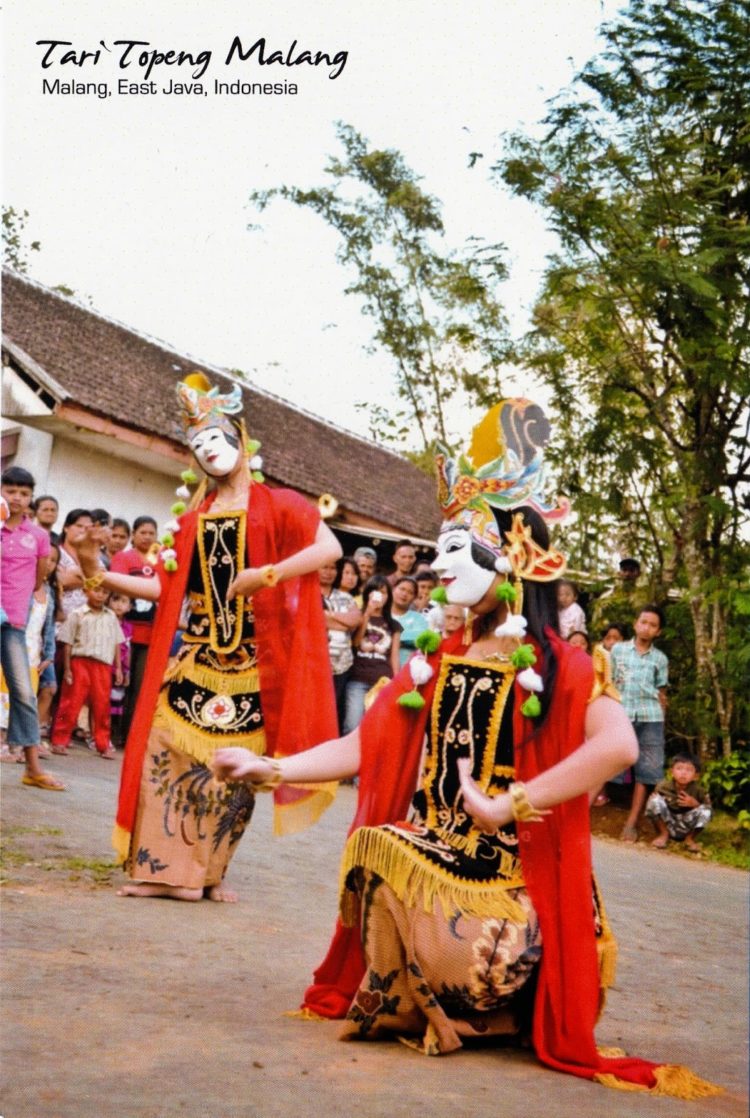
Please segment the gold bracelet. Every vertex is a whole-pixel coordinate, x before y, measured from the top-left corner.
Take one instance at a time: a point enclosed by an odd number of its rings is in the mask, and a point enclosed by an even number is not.
[[[100,570],[94,575],[83,579],[83,590],[88,591],[96,589],[100,587],[104,580],[106,571]]]
[[[273,791],[282,783],[283,775],[281,770],[280,763],[278,759],[265,756],[263,759],[268,762],[272,772],[269,778],[259,784],[251,783],[251,789],[254,793],[267,792]]]
[[[548,810],[538,810],[530,803],[525,786],[521,781],[510,785],[508,790],[511,798],[511,808],[513,819],[518,822],[534,822],[541,821],[544,816],[552,813]]]
[[[279,574],[271,563],[260,569],[260,574],[265,586],[270,587],[276,586],[279,581]]]

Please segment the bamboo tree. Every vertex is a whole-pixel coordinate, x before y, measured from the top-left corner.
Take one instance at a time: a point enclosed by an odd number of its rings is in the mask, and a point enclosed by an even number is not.
[[[512,190],[542,206],[561,248],[549,262],[526,354],[557,394],[563,416],[564,441],[557,458],[563,479],[586,494],[584,508],[609,526],[621,519],[631,539],[640,534],[658,569],[663,591],[672,583],[683,587],[692,618],[697,684],[692,712],[703,751],[717,735],[728,753],[736,711],[730,653],[733,600],[728,588],[739,583],[746,560],[742,534],[749,467],[747,408],[750,385],[750,4],[737,0],[633,0],[623,15],[603,28],[604,50],[551,106],[542,139],[513,135],[495,172]]]
[[[341,237],[336,259],[355,275],[344,291],[361,299],[363,312],[373,319],[373,344],[392,355],[397,394],[404,405],[394,417],[379,405],[371,412],[371,422],[382,441],[404,440],[404,431],[413,431],[425,452],[437,439],[449,447],[452,440],[445,412],[446,404],[460,391],[470,404],[496,398],[500,390],[499,367],[511,355],[506,322],[495,291],[506,275],[502,245],[488,245],[473,237],[459,253],[443,248],[445,232],[438,201],[420,188],[419,179],[397,151],[373,149],[352,127],[341,123],[336,127],[344,156],[330,158],[326,170],[333,184],[307,190],[291,185],[252,193],[251,200],[262,212],[274,199],[282,199],[317,212]]]

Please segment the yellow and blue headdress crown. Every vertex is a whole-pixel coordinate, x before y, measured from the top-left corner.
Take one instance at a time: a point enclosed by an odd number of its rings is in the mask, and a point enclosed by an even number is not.
[[[235,383],[230,392],[222,394],[218,387],[212,387],[203,373],[195,371],[178,383],[176,389],[181,411],[181,419],[187,433],[190,434],[203,427],[216,426],[237,432],[237,425],[231,422],[230,416],[240,414],[243,405],[241,387]]]
[[[509,511],[530,506],[547,522],[561,521],[569,511],[569,502],[563,498],[550,505],[543,495],[545,479],[544,447],[549,439],[550,425],[541,407],[526,399],[510,397],[495,405],[475,428],[467,453],[453,460],[442,447],[436,456],[439,500],[445,520],[467,527],[478,542],[510,560],[516,577],[544,581],[560,577],[565,568],[565,559],[558,551],[542,549],[531,537],[531,528],[524,524],[522,513],[514,514],[511,531],[505,533],[507,546],[501,538],[492,509]]]

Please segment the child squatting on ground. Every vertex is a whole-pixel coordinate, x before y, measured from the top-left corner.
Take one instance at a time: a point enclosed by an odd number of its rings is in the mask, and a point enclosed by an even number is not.
[[[64,677],[60,701],[51,736],[52,752],[65,755],[82,706],[88,700],[91,709],[94,743],[99,754],[106,759],[114,759],[115,753],[110,741],[110,697],[113,665],[116,682],[122,684],[121,647],[125,637],[115,613],[104,604],[109,592],[98,585],[86,590],[87,604],[71,612],[61,628],[58,638],[64,645]]]
[[[681,753],[673,757],[670,778],[661,781],[648,799],[645,812],[646,816],[652,819],[659,832],[651,844],[660,849],[666,848],[670,839],[683,842],[686,849],[694,853],[700,853],[701,848],[695,841],[696,835],[703,830],[712,817],[709,795],[698,781],[699,769],[696,760],[689,754]]]

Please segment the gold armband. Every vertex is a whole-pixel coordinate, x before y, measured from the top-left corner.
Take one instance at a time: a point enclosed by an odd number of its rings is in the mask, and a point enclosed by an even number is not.
[[[265,586],[270,587],[276,586],[279,581],[279,574],[271,563],[260,569],[260,575]]]
[[[550,814],[549,810],[536,810],[529,800],[525,785],[520,782],[510,784],[508,791],[511,799],[511,808],[513,819],[518,822],[533,822],[540,821],[546,815]]]
[[[255,793],[274,791],[282,782],[282,774],[279,760],[269,757],[263,757],[268,763],[272,771],[269,778],[259,784],[251,783],[251,790]]]
[[[95,575],[83,579],[83,590],[88,592],[88,591],[96,589],[101,586],[104,580],[106,572],[104,570],[100,570]]]

